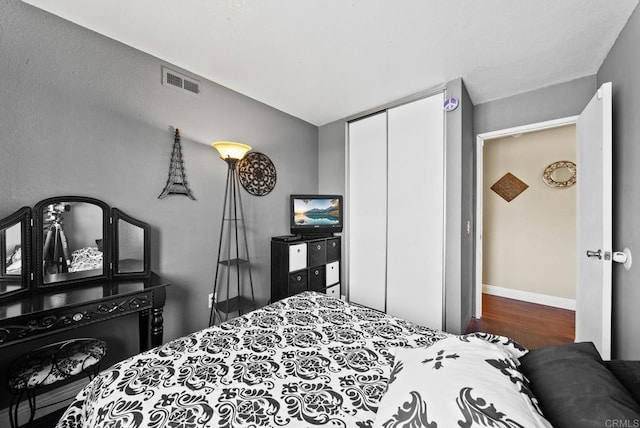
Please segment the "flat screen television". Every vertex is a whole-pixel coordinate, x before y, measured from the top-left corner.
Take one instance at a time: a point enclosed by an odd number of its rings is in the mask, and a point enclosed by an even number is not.
[[[290,224],[291,234],[305,236],[328,236],[334,233],[342,232],[343,226],[343,200],[341,195],[310,195],[292,194],[290,197]]]

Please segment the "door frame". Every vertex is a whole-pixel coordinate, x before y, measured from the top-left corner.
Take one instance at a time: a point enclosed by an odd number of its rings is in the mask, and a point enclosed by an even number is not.
[[[557,119],[541,122],[477,134],[476,139],[476,156],[475,171],[476,186],[475,190],[476,198],[475,220],[476,218],[475,237],[475,271],[474,292],[475,304],[473,313],[473,317],[479,319],[482,317],[482,294],[483,286],[482,282],[483,262],[483,243],[482,239],[483,227],[483,200],[484,148],[485,140],[493,139],[538,131],[576,124],[579,116],[576,115]]]

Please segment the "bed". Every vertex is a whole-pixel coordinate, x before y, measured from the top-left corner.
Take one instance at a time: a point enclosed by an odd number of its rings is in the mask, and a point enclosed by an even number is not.
[[[103,251],[98,247],[88,246],[73,251],[71,255],[71,262],[68,268],[68,272],[77,272],[102,269],[103,261]]]
[[[102,427],[347,427],[368,428],[413,427],[551,427],[535,389],[521,369],[525,364],[531,375],[538,374],[558,359],[558,351],[535,355],[508,338],[480,333],[458,336],[438,331],[318,293],[306,292],[277,302],[218,326],[210,327],[122,361],[103,371],[79,393],[57,424],[57,428]],[[619,386],[629,400],[616,399],[615,417],[640,420],[640,409],[625,386]],[[583,367],[571,360],[567,366]],[[565,415],[566,409],[552,409]],[[538,389],[545,383],[538,379]],[[545,385],[552,392],[557,388]]]

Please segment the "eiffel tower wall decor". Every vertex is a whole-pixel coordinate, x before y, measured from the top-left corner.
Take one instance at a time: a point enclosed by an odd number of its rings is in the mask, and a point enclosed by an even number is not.
[[[196,199],[193,194],[188,185],[182,154],[181,144],[179,130],[176,128],[167,182],[165,187],[158,197],[159,199],[163,199],[170,195],[185,195],[194,200]]]

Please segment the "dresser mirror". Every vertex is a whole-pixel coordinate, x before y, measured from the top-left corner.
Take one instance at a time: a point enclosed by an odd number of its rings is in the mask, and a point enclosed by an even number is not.
[[[46,286],[63,282],[67,283],[94,277],[106,278],[107,272],[104,255],[105,237],[107,233],[108,207],[101,201],[77,197],[48,198],[38,203],[35,211],[37,252],[36,265],[41,267],[40,276],[42,280],[41,285]]]
[[[150,226],[97,199],[77,196],[63,196],[49,198],[39,202],[33,208],[25,207],[0,222],[0,299],[40,288],[48,288],[73,284],[77,285],[111,279],[146,278],[150,277]]]
[[[39,202],[35,207],[36,267],[37,285],[41,287],[71,283],[91,279],[105,279],[108,275],[109,254],[106,241],[109,208],[105,203],[96,199],[74,196],[53,197]]]
[[[29,274],[30,268],[28,264],[30,260],[29,256],[31,249],[31,208],[25,207],[6,218],[0,221],[0,297],[11,296],[27,291],[29,287]],[[28,255],[23,258],[23,254]]]
[[[150,226],[147,224],[127,215],[115,207],[113,210],[113,219],[115,235],[114,270],[114,276],[130,277],[131,275],[142,274],[149,271]]]
[[[22,222],[20,222],[4,228],[0,231],[1,235],[0,239],[4,250],[3,254],[2,273],[3,277],[20,277],[22,272],[22,266],[23,262],[22,257],[22,248],[23,244],[22,233]]]

